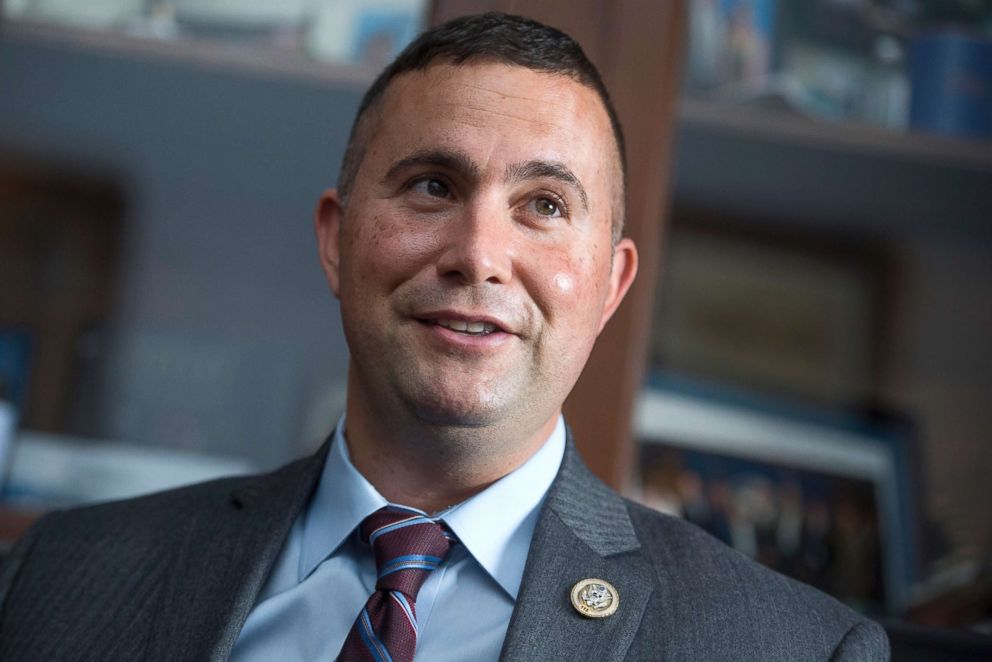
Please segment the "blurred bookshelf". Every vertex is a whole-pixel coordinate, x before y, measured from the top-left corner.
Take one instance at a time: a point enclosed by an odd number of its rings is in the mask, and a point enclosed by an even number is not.
[[[673,196],[677,204],[767,219],[780,219],[792,227],[869,233],[950,232],[969,240],[992,241],[992,226],[985,221],[992,216],[992,142],[903,130],[894,130],[862,123],[825,121],[779,110],[732,105],[687,97],[679,105]]]
[[[104,54],[108,56],[156,60],[240,72],[247,74],[311,80],[318,83],[351,87],[361,91],[368,86],[378,72],[377,67],[347,62],[321,62],[298,52],[277,49],[235,48],[230,45],[206,40],[184,41],[156,39],[99,29],[85,29],[33,20],[0,21],[0,31],[6,38],[23,42],[73,48]]]
[[[300,78],[364,89],[387,62],[423,28],[429,4],[426,0],[262,0],[250,3],[233,3],[222,0],[108,0],[98,3],[63,1],[6,0],[0,3],[0,27],[6,36],[35,42],[49,42],[95,50],[130,58],[154,58],[291,78]]]
[[[652,336],[651,369],[759,397],[820,406],[839,415],[891,418],[906,426],[905,447],[918,444],[913,497],[920,505],[914,524],[927,532],[916,542],[919,564],[903,615],[920,624],[988,629],[988,589],[981,589],[964,616],[958,595],[987,584],[992,535],[984,491],[989,463],[988,441],[992,318],[986,312],[992,277],[992,114],[988,114],[991,84],[992,2],[976,1],[809,0],[688,0],[690,37],[677,116],[671,223],[667,226]]]
[[[992,174],[992,141],[968,139],[936,135],[917,131],[888,129],[866,123],[818,121],[814,119],[784,112],[754,108],[692,98],[684,98],[679,105],[679,121],[683,126],[697,130],[725,133],[734,136],[755,138],[774,143],[785,144],[812,149],[834,151],[853,157],[863,156],[899,159],[918,164],[923,167],[964,169]]]
[[[819,224],[871,230],[950,228],[973,237],[992,238],[986,219],[992,211],[988,189],[992,188],[992,72],[988,71],[992,46],[992,3],[981,1],[812,0],[806,3],[787,0],[689,0],[689,36],[681,104],[675,198],[694,205],[737,210],[756,216],[799,216]]]

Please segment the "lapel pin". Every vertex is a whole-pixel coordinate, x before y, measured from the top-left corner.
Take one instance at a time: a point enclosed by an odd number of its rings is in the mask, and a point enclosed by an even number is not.
[[[576,583],[571,590],[571,601],[574,608],[582,615],[591,618],[600,618],[607,617],[616,612],[619,604],[619,595],[615,587],[605,580],[594,578],[587,578]]]

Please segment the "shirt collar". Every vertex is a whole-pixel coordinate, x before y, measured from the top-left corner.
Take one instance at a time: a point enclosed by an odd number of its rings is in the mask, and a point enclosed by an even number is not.
[[[335,430],[318,486],[305,515],[302,552],[300,556],[299,582],[310,575],[322,561],[335,551],[365,518],[388,503],[351,463],[344,436],[345,419],[343,415]]]
[[[444,513],[442,517],[465,547],[493,579],[515,600],[522,579],[525,563],[540,507],[547,491],[558,472],[565,450],[565,429],[563,419],[559,416],[555,429],[541,448],[522,465],[481,492]]]
[[[559,416],[556,426],[546,442],[525,463],[478,494],[438,515],[451,529],[472,556],[512,599],[516,599],[540,506],[559,469],[564,454],[565,432],[563,419]],[[302,552],[300,556],[299,582],[311,574],[322,561],[335,551],[365,518],[389,503],[351,464],[344,436],[345,420],[343,416],[336,428],[319,484],[305,515]]]

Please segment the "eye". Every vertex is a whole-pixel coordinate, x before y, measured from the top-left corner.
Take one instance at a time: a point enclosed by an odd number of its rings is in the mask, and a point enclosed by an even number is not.
[[[534,210],[538,215],[546,217],[558,217],[563,215],[562,205],[556,200],[550,197],[542,196],[533,200],[532,205]]]
[[[426,177],[413,182],[410,189],[415,192],[429,197],[440,198],[447,198],[450,194],[450,188],[442,181],[435,178]]]

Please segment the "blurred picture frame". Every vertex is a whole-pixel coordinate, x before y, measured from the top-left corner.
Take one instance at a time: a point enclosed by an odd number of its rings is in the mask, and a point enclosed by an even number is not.
[[[794,224],[679,207],[675,209],[665,257],[665,273],[657,297],[650,359],[655,368],[698,376],[749,389],[801,398],[831,407],[858,408],[872,402],[877,385],[882,342],[888,317],[885,307],[893,281],[892,262],[884,247],[864,237],[820,232]]]
[[[21,425],[35,429],[61,431],[72,395],[77,341],[83,329],[108,317],[116,301],[118,267],[126,214],[125,199],[122,186],[115,175],[28,157],[16,152],[0,150],[0,330],[7,330],[3,340],[10,353],[5,363],[9,388],[15,388]]]
[[[873,615],[895,615],[907,606],[918,572],[918,507],[914,447],[905,426],[862,420],[703,385],[658,372],[640,396],[635,415],[635,436],[639,444],[641,461],[636,499],[649,506],[692,521],[736,549],[779,571],[816,586],[856,608]]]

